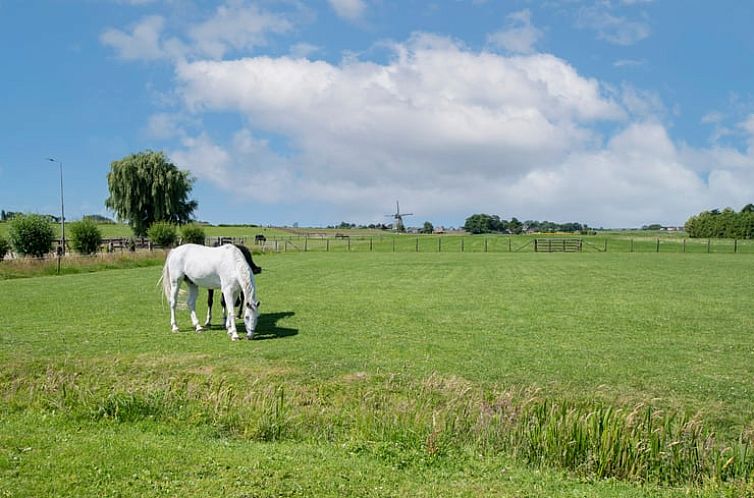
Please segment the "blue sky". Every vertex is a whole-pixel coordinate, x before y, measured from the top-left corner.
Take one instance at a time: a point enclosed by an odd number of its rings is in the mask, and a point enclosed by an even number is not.
[[[586,0],[503,1],[495,0],[399,1],[382,0],[276,1],[106,0],[0,1],[0,103],[0,209],[42,213],[59,213],[59,168],[44,159],[51,156],[63,162],[66,215],[71,220],[86,214],[106,214],[107,176],[112,161],[145,149],[164,150],[179,168],[190,170],[196,181],[192,195],[199,203],[197,218],[210,222],[324,226],[345,221],[364,224],[386,222],[398,199],[402,209],[415,213],[407,223],[461,226],[468,215],[483,212],[509,218],[583,222],[596,227],[627,227],[655,223],[679,225],[702,209],[740,207],[754,200],[754,3],[738,1]]]

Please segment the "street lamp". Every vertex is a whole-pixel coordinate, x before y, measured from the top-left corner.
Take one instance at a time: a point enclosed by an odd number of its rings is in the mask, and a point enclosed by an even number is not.
[[[47,160],[54,163],[58,163],[60,172],[60,185],[61,207],[61,223],[62,245],[60,251],[60,255],[65,255],[65,225],[64,208],[63,185],[63,176],[62,161],[57,160],[53,158],[47,158]]]

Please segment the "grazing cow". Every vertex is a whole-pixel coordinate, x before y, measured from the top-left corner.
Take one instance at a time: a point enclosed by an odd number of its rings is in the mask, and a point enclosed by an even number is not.
[[[256,265],[253,261],[250,250],[246,246],[234,244],[241,252],[254,275],[258,274],[262,272],[262,268]],[[207,317],[205,322],[205,326],[210,326],[212,317],[212,310],[214,291],[211,287],[208,291],[208,298],[207,302],[208,308]],[[243,291],[241,295],[235,299],[234,308],[238,306],[238,312],[237,317],[240,318],[242,316],[243,308],[241,304],[244,298]],[[225,323],[228,317],[227,306],[224,295],[221,296],[221,304],[223,312],[223,323]],[[230,315],[233,316],[233,310],[232,308]]]

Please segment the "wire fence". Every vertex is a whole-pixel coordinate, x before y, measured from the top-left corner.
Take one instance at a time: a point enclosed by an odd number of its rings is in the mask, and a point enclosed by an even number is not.
[[[301,236],[276,237],[257,240],[253,237],[241,237],[207,238],[206,245],[218,245],[222,243],[242,244],[262,252],[422,252],[473,252],[477,253],[552,252],[603,252],[646,253],[745,254],[754,254],[754,240],[712,239],[592,237],[587,238],[563,237],[492,236],[428,235],[394,235],[373,237],[368,236],[305,237]]]
[[[551,237],[451,235],[319,236],[313,237],[292,235],[275,237],[206,237],[205,245],[216,246],[228,243],[244,245],[259,253],[312,252],[363,252],[478,253],[514,253],[529,252],[546,253],[561,252],[598,253],[611,252],[634,253],[717,254],[754,254],[754,240],[670,238],[597,237]],[[145,238],[112,238],[103,240],[98,254],[112,254],[160,250],[164,249]],[[60,256],[61,241],[54,242],[49,258]],[[66,257],[76,257],[75,253],[67,246]],[[11,251],[5,258],[15,259],[16,255]]]

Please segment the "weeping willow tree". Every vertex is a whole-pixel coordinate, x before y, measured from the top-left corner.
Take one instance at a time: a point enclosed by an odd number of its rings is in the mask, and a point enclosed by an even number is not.
[[[111,170],[108,174],[108,184],[110,195],[105,202],[106,207],[114,212],[119,220],[127,222],[136,236],[144,236],[151,225],[157,221],[165,221],[178,224],[188,223],[198,203],[188,199],[194,180],[187,171],[180,170],[173,164],[168,161],[164,153],[147,150],[139,153],[133,154],[111,163]]]

